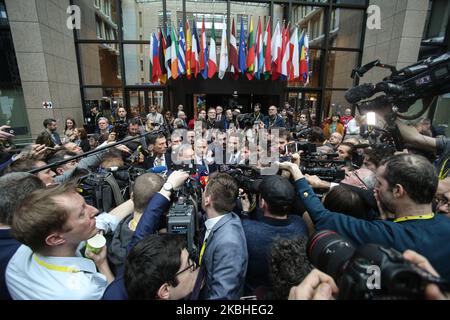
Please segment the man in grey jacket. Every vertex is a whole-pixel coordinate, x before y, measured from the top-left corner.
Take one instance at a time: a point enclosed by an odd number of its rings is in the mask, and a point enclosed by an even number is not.
[[[210,176],[202,198],[202,207],[205,211],[207,220],[205,222],[206,231],[203,243],[200,252],[199,263],[205,274],[205,280],[204,285],[200,294],[200,299],[238,299],[242,296],[247,268],[248,260],[248,256],[246,240],[240,218],[235,213],[231,212],[235,204],[238,194],[238,186],[236,180],[227,174],[221,173],[215,173]]]

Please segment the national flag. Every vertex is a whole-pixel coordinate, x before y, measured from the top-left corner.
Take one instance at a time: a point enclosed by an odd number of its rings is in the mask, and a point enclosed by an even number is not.
[[[178,63],[178,50],[179,50],[177,37],[176,34],[175,29],[172,24],[171,33],[171,69],[172,77],[173,79],[177,79],[179,74]]]
[[[264,36],[263,51],[264,55],[264,68],[263,70],[265,77],[266,80],[269,79],[271,72],[271,63],[272,65],[271,56],[271,27],[270,16],[269,18],[266,27],[265,33]]]
[[[150,66],[151,66],[149,74],[149,78],[151,82],[157,82],[161,73],[161,69],[159,63],[159,42],[157,37],[155,33],[153,31],[151,38],[150,50],[151,50],[150,56],[151,62]]]
[[[230,48],[229,55],[230,71],[234,76],[235,79],[238,79],[239,68],[238,63],[238,54],[236,40],[236,35],[234,17],[232,23],[232,28],[230,38]]]
[[[255,64],[254,62],[255,68],[255,77],[260,80],[260,75],[263,71],[264,64],[264,60],[263,43],[262,34],[261,19],[259,18],[257,30],[256,41],[255,48],[256,46],[255,57]]]
[[[179,36],[179,40],[178,45],[179,43],[179,49],[177,53],[178,55],[178,65],[179,75],[187,73],[186,72],[186,64],[185,55],[186,47],[184,34],[183,29],[181,22],[180,21]]]
[[[200,54],[199,59],[200,57],[200,61],[199,63],[202,76],[205,79],[207,79],[208,73],[208,52],[206,36],[205,28],[204,17],[203,18],[202,27],[200,39]]]
[[[291,36],[289,44],[290,49],[291,65],[290,71],[289,74],[289,81],[293,81],[297,79],[300,75],[299,58],[300,60],[299,51],[298,30],[297,26]]]
[[[299,43],[300,53],[301,51],[300,58],[300,72],[301,80],[304,84],[305,85],[309,83],[309,43],[308,36],[303,30],[302,36]]]
[[[281,72],[281,51],[282,41],[279,23],[279,21],[278,21],[274,32],[271,44],[272,60],[272,79],[274,80],[278,78]]]
[[[154,48],[153,48],[155,44],[154,45],[153,32],[152,35],[150,35],[149,55],[149,81],[152,82],[153,72],[153,56]]]
[[[248,44],[247,42],[248,48],[247,52],[246,67],[246,73],[248,80],[252,80],[254,76],[254,69],[255,51],[254,42],[253,23],[253,19],[251,16],[249,25]]]
[[[215,34],[214,19],[213,21],[212,30],[210,40],[209,52],[208,65],[208,78],[212,78],[217,72],[217,62],[216,47]]]
[[[169,79],[172,77],[171,68],[171,43],[170,26],[165,25],[167,26],[166,49],[165,47],[165,62],[164,60],[165,67],[167,71],[167,79]]]
[[[160,28],[158,36],[160,40],[159,51],[159,62],[161,70],[161,74],[159,77],[160,82],[164,84],[166,83],[167,79],[167,70],[165,64],[165,59],[166,43],[166,39],[163,31]]]
[[[246,69],[246,54],[245,35],[244,33],[243,20],[241,16],[240,38],[239,43],[239,54],[238,58],[239,64],[239,68],[241,73],[244,74],[244,73]]]
[[[196,22],[194,19],[193,21],[192,43],[191,54],[191,72],[197,79],[197,76],[200,70],[199,63],[199,40],[197,31]]]
[[[186,64],[186,74],[188,79],[192,78],[191,77],[191,61],[192,47],[191,32],[188,19],[186,19],[186,54],[185,58]]]
[[[223,19],[222,29],[221,46],[219,65],[219,73],[218,75],[219,79],[223,79],[224,76],[228,67],[229,62],[228,57],[228,46],[226,32],[227,34],[227,29],[225,20],[225,16]]]
[[[286,80],[288,78],[290,66],[290,58],[289,37],[289,22],[288,25],[284,28],[282,36],[282,53],[281,72],[281,76],[282,80]]]

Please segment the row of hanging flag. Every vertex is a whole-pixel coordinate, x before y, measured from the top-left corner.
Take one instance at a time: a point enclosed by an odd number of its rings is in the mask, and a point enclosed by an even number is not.
[[[309,81],[309,43],[307,33],[303,30],[300,35],[297,25],[290,35],[289,24],[281,26],[278,20],[272,36],[270,18],[266,25],[265,32],[262,32],[261,21],[259,17],[256,35],[253,28],[253,18],[250,19],[248,36],[246,40],[242,17],[240,31],[239,46],[237,46],[235,25],[233,17],[229,44],[227,38],[225,17],[223,21],[219,62],[217,62],[215,29],[213,20],[210,39],[208,47],[204,18],[203,18],[201,31],[199,36],[194,19],[192,31],[188,19],[186,23],[186,37],[181,24],[177,35],[175,27],[167,27],[167,35],[160,28],[157,33],[153,32],[150,41],[150,81],[165,83],[169,78],[176,79],[184,75],[189,79],[196,78],[200,75],[205,79],[212,79],[218,72],[218,78],[223,79],[226,72],[231,72],[233,79],[238,79],[239,74],[245,75],[249,80],[255,79],[301,81],[305,86]]]

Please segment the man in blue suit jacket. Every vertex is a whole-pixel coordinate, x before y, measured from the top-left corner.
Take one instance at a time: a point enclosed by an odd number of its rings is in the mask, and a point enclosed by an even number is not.
[[[206,231],[202,247],[200,253],[199,262],[201,267],[205,273],[205,283],[200,294],[200,299],[238,299],[242,296],[247,268],[248,258],[246,239],[240,218],[236,214],[230,211],[234,208],[238,193],[238,186],[234,178],[227,174],[221,173],[215,173],[210,176],[202,198],[202,206],[206,213],[207,220],[205,222]]]
[[[277,107],[273,105],[271,105],[268,110],[268,116],[264,118],[263,123],[264,121],[265,127],[266,129],[284,127],[286,127],[284,120],[281,116],[277,114]]]

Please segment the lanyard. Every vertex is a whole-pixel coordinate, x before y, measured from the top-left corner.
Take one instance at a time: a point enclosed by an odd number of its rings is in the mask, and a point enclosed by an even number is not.
[[[394,222],[399,223],[397,222],[401,222],[413,220],[428,220],[434,218],[434,213],[429,214],[414,216],[407,216],[395,219]]]
[[[137,227],[138,223],[139,222],[135,222],[137,221],[133,218],[129,223],[128,227],[129,227],[130,230],[135,231]]]
[[[201,265],[203,255],[206,247],[206,243],[208,238],[206,238],[203,243],[201,249],[199,257],[199,265]]]
[[[40,265],[50,270],[64,272],[75,273],[80,272],[80,270],[72,267],[61,266],[52,264],[45,262],[38,258],[38,257],[35,253],[34,256],[34,260]]]

